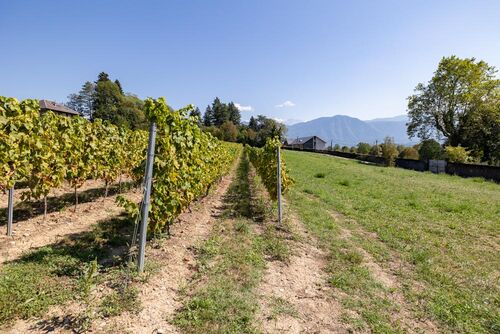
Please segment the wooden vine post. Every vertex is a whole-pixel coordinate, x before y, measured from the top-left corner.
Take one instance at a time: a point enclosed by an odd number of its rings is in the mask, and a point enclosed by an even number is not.
[[[141,213],[141,220],[139,230],[139,235],[138,260],[137,264],[138,272],[142,273],[144,269],[145,257],[145,251],[147,232],[147,228],[149,212],[150,200],[152,181],[153,167],[155,147],[156,131],[156,123],[152,122],[150,126],[149,135],[149,139],[145,174],[144,183],[145,190],[144,197],[142,204]]]

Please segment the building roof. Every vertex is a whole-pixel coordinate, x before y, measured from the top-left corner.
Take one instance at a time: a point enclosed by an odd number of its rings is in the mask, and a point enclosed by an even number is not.
[[[300,145],[305,143],[315,137],[325,143],[326,143],[325,141],[320,138],[316,136],[309,136],[305,137],[300,137],[292,139],[287,140],[288,144],[291,145]]]
[[[70,114],[74,115],[78,115],[80,114],[76,111],[71,109],[61,104],[59,104],[55,102],[47,100],[41,100],[39,101],[40,109],[43,110],[51,110],[57,112]]]

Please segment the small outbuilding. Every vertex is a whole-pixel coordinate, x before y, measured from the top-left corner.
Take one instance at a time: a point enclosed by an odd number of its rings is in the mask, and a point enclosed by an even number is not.
[[[69,108],[64,105],[52,101],[46,100],[40,100],[39,102],[40,108],[40,112],[43,113],[49,111],[51,111],[58,115],[60,115],[68,117],[79,116],[80,114],[76,111]]]
[[[287,139],[284,144],[286,146],[299,149],[303,149],[324,150],[326,147],[326,142],[317,136],[310,136],[306,137],[298,137],[294,139]]]

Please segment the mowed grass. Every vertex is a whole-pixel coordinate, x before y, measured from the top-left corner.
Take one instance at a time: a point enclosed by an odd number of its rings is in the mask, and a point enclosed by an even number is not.
[[[435,324],[440,332],[500,333],[500,306],[499,271],[500,185],[480,179],[466,179],[454,176],[431,174],[364,164],[357,161],[304,152],[285,151],[284,156],[291,175],[297,181],[288,196],[291,205],[298,213],[303,222],[331,251],[331,283],[346,293],[342,304],[358,313],[359,318],[347,318],[358,327],[368,327],[375,332],[397,332],[401,330],[400,321],[393,315],[398,313],[401,305],[390,298],[391,294],[365,267],[359,249],[366,251],[385,269],[389,263],[401,262],[401,272],[397,273],[410,317],[429,320]],[[339,212],[356,223],[351,223],[336,217],[331,212]],[[339,237],[346,228],[352,232],[348,239]],[[367,232],[372,234],[372,238],[365,237]]]
[[[199,270],[186,289],[186,299],[182,308],[178,311],[173,320],[183,333],[197,334],[218,333],[235,334],[246,333],[251,334],[260,332],[257,314],[259,297],[256,289],[262,277],[267,260],[288,261],[289,251],[286,244],[274,227],[267,225],[269,208],[262,199],[263,187],[250,171],[251,167],[245,153],[241,160],[236,176],[224,198],[224,210],[214,225],[209,238],[198,248],[197,262]],[[285,305],[278,312],[284,312]]]
[[[90,231],[64,237],[59,242],[36,249],[16,260],[2,264],[0,268],[0,333],[3,326],[7,326],[19,318],[43,317],[51,306],[67,304],[71,302],[81,304],[82,314],[65,314],[71,320],[70,324],[75,331],[82,330],[89,325],[93,318],[115,316],[125,311],[136,312],[140,307],[137,296],[138,292],[133,283],[142,279],[135,272],[125,253],[127,243],[130,241],[134,226],[132,221],[127,216],[121,216],[101,221]],[[54,323],[42,321],[40,326],[60,326],[56,319]],[[101,301],[96,297],[98,287],[107,291],[100,293]],[[94,273],[88,273],[94,262],[96,267]],[[119,254],[113,256],[113,250]]]

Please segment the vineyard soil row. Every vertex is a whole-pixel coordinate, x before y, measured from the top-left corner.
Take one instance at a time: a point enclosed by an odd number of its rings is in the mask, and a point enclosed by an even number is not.
[[[45,219],[42,214],[30,216],[29,212],[36,211],[30,203],[18,202],[14,227],[13,236],[9,237],[3,233],[0,237],[0,263],[18,258],[30,250],[53,243],[67,235],[77,235],[92,228],[97,222],[106,220],[123,213],[123,209],[116,203],[116,195],[110,195],[106,197],[101,196],[104,192],[103,184],[99,181],[90,180],[85,183],[80,192],[94,195],[82,196],[82,201],[75,213],[73,210],[71,187],[59,188],[54,190],[52,199],[58,203],[59,211],[49,213]],[[133,202],[140,202],[142,193],[139,189],[133,188],[120,194]],[[64,201],[65,198],[71,198],[69,201]],[[17,192],[21,193],[22,189]]]
[[[221,212],[224,205],[223,198],[234,176],[233,171],[221,179],[208,196],[192,204],[191,212],[187,211],[178,216],[178,223],[172,226],[172,236],[167,239],[160,239],[149,244],[146,251],[148,264],[146,268],[145,278],[132,284],[139,290],[136,302],[137,307],[133,307],[113,317],[95,318],[89,328],[98,333],[153,333],[157,330],[164,330],[164,333],[174,333],[178,332],[169,320],[176,309],[181,306],[179,293],[196,271],[195,260],[196,248],[207,236],[216,218]],[[81,315],[83,305],[74,300],[66,304],[52,306],[42,317],[23,320],[18,320],[3,330],[7,333],[46,333],[47,326],[54,328],[54,333],[66,333],[71,332],[76,320],[75,316]],[[116,279],[100,282],[96,290],[98,301],[104,299],[106,294],[98,291],[106,290],[106,285],[117,284]],[[108,250],[113,252],[113,246]]]

